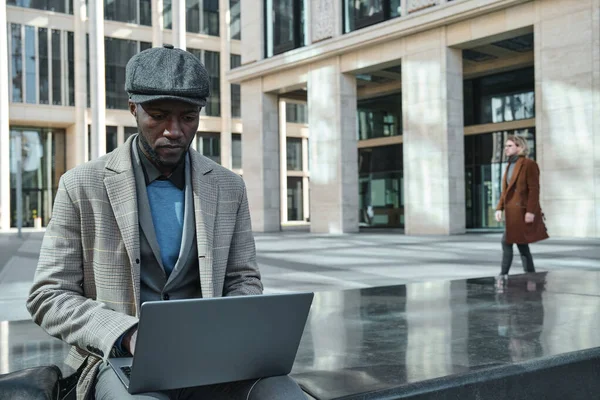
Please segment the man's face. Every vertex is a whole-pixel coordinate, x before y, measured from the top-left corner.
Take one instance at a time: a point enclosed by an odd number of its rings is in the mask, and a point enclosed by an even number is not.
[[[179,163],[187,151],[197,131],[199,120],[200,107],[179,101],[171,100],[158,100],[142,104],[129,103],[130,109],[135,118],[138,126],[140,143],[145,154],[158,168],[161,172],[168,173]]]
[[[510,157],[518,154],[520,150],[520,149],[514,142],[509,140],[509,141],[506,142],[505,147],[505,153],[507,157]]]

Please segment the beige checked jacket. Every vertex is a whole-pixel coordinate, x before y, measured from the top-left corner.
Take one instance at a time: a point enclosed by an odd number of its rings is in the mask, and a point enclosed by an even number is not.
[[[84,400],[91,392],[99,364],[109,356],[116,340],[138,321],[140,305],[140,252],[137,196],[131,157],[132,138],[111,153],[66,172],[60,180],[51,218],[44,237],[37,270],[27,303],[27,307],[35,322],[50,334],[72,345],[66,364],[76,368],[87,360],[77,386],[77,400]],[[199,261],[200,283],[203,297],[213,297],[262,293],[262,285],[256,261],[254,240],[252,232],[245,185],[240,177],[190,149],[195,221]]]

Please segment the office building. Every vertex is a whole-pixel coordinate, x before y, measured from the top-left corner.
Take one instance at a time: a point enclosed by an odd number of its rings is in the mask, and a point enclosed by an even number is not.
[[[242,159],[255,230],[276,231],[291,218],[304,220],[315,233],[357,232],[360,227],[403,227],[406,234],[459,234],[471,230],[503,229],[493,218],[506,162],[502,147],[508,134],[524,135],[541,170],[541,202],[551,236],[600,237],[600,6],[598,0],[265,0],[262,8],[251,1],[241,2],[242,49],[241,67],[227,73],[230,81],[241,85],[244,142]],[[307,103],[308,135],[300,141],[286,133],[287,101]]]
[[[315,233],[357,232],[360,228],[403,228],[406,234],[458,234],[473,230],[502,230],[493,217],[506,161],[502,150],[508,134],[524,135],[541,170],[541,200],[550,236],[600,237],[600,118],[600,12],[599,0],[339,0],[103,0],[1,0],[0,9],[6,9],[6,30],[0,33],[0,51],[9,56],[0,62],[0,78],[9,85],[0,87],[0,229],[16,224],[17,140],[21,140],[24,225],[47,224],[58,179],[65,170],[110,151],[137,130],[123,89],[125,63],[135,52],[165,43],[188,49],[206,62],[214,94],[203,113],[194,148],[243,176],[247,185],[254,230],[268,232],[291,226],[305,226]]]
[[[169,44],[186,49],[201,58],[210,74],[212,95],[202,113],[199,128],[193,146],[212,159],[241,174],[241,146],[240,89],[226,80],[225,71],[240,64],[240,35],[239,0],[0,0],[0,28],[0,53],[9,56],[0,60],[0,164],[0,230],[6,230],[17,225],[17,179],[20,163],[22,182],[23,226],[45,226],[50,218],[52,204],[60,177],[66,170],[111,151],[137,131],[135,120],[128,110],[128,99],[124,88],[126,63],[133,55],[147,48]]]

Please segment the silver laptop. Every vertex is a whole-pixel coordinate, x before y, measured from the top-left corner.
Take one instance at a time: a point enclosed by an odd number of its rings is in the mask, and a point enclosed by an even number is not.
[[[313,298],[314,293],[294,293],[290,294],[228,297],[146,302],[142,304],[134,357],[109,359],[109,363],[131,394],[199,386],[290,374]]]

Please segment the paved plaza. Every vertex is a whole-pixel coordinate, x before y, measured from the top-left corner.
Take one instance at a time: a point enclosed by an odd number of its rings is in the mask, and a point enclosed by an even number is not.
[[[306,290],[319,291],[349,289],[417,282],[492,276],[498,274],[501,255],[500,233],[469,234],[454,236],[406,236],[397,231],[373,230],[357,234],[341,235],[313,235],[301,232],[286,232],[256,235],[257,255],[267,293],[281,293]],[[24,303],[34,274],[43,235],[41,231],[25,231],[21,239],[14,233],[0,234],[0,321],[29,319]],[[531,246],[537,271],[564,269],[600,270],[600,239],[551,239]],[[515,259],[511,273],[520,273],[522,267],[515,247]]]

